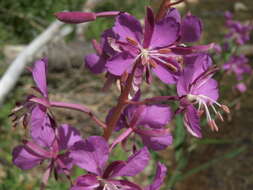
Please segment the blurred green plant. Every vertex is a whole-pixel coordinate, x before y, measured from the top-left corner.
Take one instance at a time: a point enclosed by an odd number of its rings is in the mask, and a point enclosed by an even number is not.
[[[18,0],[20,1],[12,0],[2,0],[0,3],[0,13],[1,17],[0,22],[0,42],[1,40],[0,46],[6,43],[26,43],[34,39],[54,18],[54,13],[58,11],[67,10],[80,10],[80,9],[85,1],[83,0],[48,0],[44,1],[36,0]]]

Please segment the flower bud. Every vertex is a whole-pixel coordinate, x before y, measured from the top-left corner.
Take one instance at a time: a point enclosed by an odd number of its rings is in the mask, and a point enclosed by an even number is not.
[[[76,24],[92,21],[96,20],[96,14],[91,12],[57,12],[59,13],[55,13],[55,15],[57,18],[59,20],[63,22],[72,24]]]

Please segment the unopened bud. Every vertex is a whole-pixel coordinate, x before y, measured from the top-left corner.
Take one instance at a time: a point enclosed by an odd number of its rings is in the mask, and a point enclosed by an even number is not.
[[[55,15],[57,18],[59,20],[63,22],[72,24],[76,24],[92,21],[96,20],[96,15],[95,13],[87,12],[57,12],[59,13],[55,13]]]

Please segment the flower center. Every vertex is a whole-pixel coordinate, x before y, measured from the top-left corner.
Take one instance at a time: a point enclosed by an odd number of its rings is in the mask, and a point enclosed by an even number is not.
[[[143,58],[147,59],[149,56],[149,50],[147,49],[143,49],[145,48],[141,49],[141,53],[140,54]]]
[[[115,185],[109,182],[104,180],[103,182],[105,183],[103,189],[104,190],[119,190],[119,188]]]

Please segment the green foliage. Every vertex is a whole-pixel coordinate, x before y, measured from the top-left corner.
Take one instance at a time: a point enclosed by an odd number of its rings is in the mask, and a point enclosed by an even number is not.
[[[77,10],[81,8],[85,0],[48,0],[44,1],[38,0],[4,0],[0,2],[0,13],[1,17],[0,22],[0,41],[4,43],[8,42],[9,43],[26,43],[30,41],[42,31],[54,18],[54,13],[58,11],[69,10]]]

